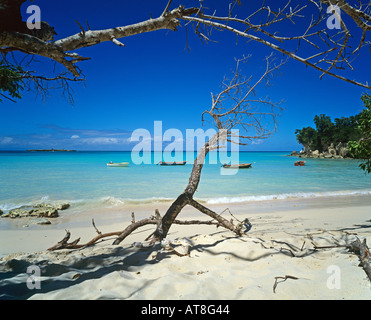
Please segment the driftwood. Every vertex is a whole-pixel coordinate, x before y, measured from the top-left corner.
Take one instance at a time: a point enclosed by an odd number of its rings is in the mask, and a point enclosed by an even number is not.
[[[276,293],[276,288],[278,284],[278,283],[286,281],[288,279],[298,280],[299,278],[293,276],[287,275],[283,276],[285,277],[279,276],[275,277],[275,282],[273,286],[273,292]],[[277,282],[280,278],[282,281]]]
[[[64,238],[56,244],[48,249],[46,250],[52,251],[64,249],[78,249],[94,245],[100,240],[108,237],[117,236],[112,245],[119,245],[123,240],[137,229],[143,226],[151,224],[158,226],[162,223],[162,218],[158,210],[156,208],[155,214],[148,218],[143,219],[135,222],[135,216],[132,212],[132,217],[131,224],[123,230],[114,232],[104,233],[99,231],[95,224],[94,219],[92,221],[93,226],[98,235],[86,243],[84,244],[79,244],[80,238],[77,239],[71,242],[68,242],[70,238],[71,234],[67,229],[66,234]],[[197,220],[187,220],[183,221],[179,220],[176,220],[172,223],[182,225],[214,225],[218,227],[221,226],[219,222],[212,220],[207,221]],[[154,234],[152,233],[145,239],[147,240]]]
[[[355,252],[357,254],[360,261],[360,265],[365,271],[370,281],[371,281],[371,258],[370,251],[368,247],[365,238],[362,243],[357,237],[357,240],[352,243],[351,246],[351,251]]]
[[[369,279],[371,282],[371,255],[365,239],[361,242],[359,238],[357,236],[355,241],[354,241],[349,244],[344,245],[324,246],[316,246],[313,242],[314,248],[315,250],[322,249],[341,248],[345,248],[354,253],[357,255],[360,261],[360,266],[363,268]]]
[[[362,241],[356,236],[356,240],[348,244],[341,245],[341,244],[332,245],[324,246],[318,246],[312,241],[313,249],[309,250],[313,252],[315,251],[324,249],[345,248],[351,252],[357,255],[360,261],[359,265],[363,268],[371,282],[371,256],[369,248],[367,247],[366,238]],[[283,241],[272,240],[273,243],[282,244],[290,248],[289,249],[282,247],[280,248],[279,252],[286,254],[286,251],[289,251],[289,256],[293,257],[297,257],[302,255],[296,253],[299,251],[297,247],[293,245]],[[278,283],[286,281],[288,279],[298,280],[299,278],[294,276],[288,275],[283,276],[279,276],[275,277],[275,281],[273,287],[273,291],[275,294]],[[304,241],[300,251],[302,251],[304,247],[305,241]],[[307,235],[312,239],[311,236]],[[266,247],[262,244],[265,249]]]

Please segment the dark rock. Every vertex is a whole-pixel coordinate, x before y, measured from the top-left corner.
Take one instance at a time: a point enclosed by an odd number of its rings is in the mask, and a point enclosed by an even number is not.
[[[18,208],[10,210],[7,214],[6,214],[1,217],[17,218],[21,217],[25,217],[30,216],[34,209],[31,207],[27,206],[23,206]]]
[[[337,152],[335,148],[334,147],[333,143],[331,143],[331,144],[328,148],[328,153],[332,155],[333,156],[337,154]]]
[[[318,150],[314,150],[316,151],[312,151],[310,154],[310,157],[315,158],[319,158],[320,156],[320,152]]]
[[[41,203],[36,205],[35,204],[35,208],[48,209],[53,208],[57,210],[64,210],[69,208],[70,206],[70,204],[69,203],[65,203],[61,204],[53,205],[46,203]]]
[[[63,203],[65,204],[60,204],[56,206],[56,209],[59,210],[65,210],[69,208],[70,206],[70,204],[68,203]]]
[[[349,154],[348,143],[344,143],[344,145],[343,143],[339,150],[339,155],[344,158],[348,156]]]
[[[3,214],[2,217],[7,218],[18,218],[27,217],[48,218],[54,218],[59,217],[58,210],[64,210],[70,207],[70,204],[66,203],[57,205],[53,205],[45,203],[41,203],[33,206],[24,206],[10,210],[7,214]]]
[[[333,154],[328,153],[330,152],[325,152],[323,156],[323,157],[328,159],[333,157]]]
[[[318,150],[306,150],[302,152],[301,152],[297,155],[302,158],[311,158],[332,159],[340,159],[349,157],[349,154],[348,143],[344,143],[340,142],[335,145],[334,147],[334,143],[332,143],[324,148],[323,153]]]
[[[55,218],[59,216],[58,211],[56,208],[52,207],[47,207],[43,208],[39,208],[34,210],[29,214],[32,216],[40,217],[44,217]]]
[[[43,218],[35,218],[28,221],[28,223],[32,225],[32,224],[43,225],[48,225],[52,223],[47,219]]]

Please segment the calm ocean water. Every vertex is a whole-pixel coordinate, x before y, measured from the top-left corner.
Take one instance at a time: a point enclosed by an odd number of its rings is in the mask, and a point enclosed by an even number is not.
[[[0,152],[0,209],[6,211],[18,206],[31,203],[68,201],[77,206],[98,206],[109,207],[169,200],[180,194],[186,186],[192,167],[192,162],[188,161],[185,166],[159,166],[155,164],[134,165],[129,152]],[[366,176],[359,168],[356,160],[338,160],[308,159],[305,167],[294,167],[295,158],[286,156],[289,152],[240,152],[239,157],[240,163],[251,162],[254,168],[241,170],[236,175],[225,175],[220,164],[205,164],[196,198],[211,203],[225,203],[249,201],[267,201],[275,199],[315,197],[345,195],[371,195],[371,175]],[[131,164],[127,167],[111,168],[106,166],[108,161],[119,162],[127,161]],[[183,154],[184,160],[193,159],[194,153]]]

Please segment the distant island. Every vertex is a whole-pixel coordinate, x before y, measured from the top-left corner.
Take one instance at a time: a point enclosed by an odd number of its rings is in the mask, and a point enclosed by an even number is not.
[[[76,152],[76,150],[60,149],[55,149],[51,148],[53,149],[30,149],[25,151],[32,152]]]

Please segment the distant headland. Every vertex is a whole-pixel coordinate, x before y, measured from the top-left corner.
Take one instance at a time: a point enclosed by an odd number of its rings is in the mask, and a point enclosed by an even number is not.
[[[60,149],[55,149],[51,148],[53,149],[30,149],[25,151],[32,152],[76,152],[76,150]]]

